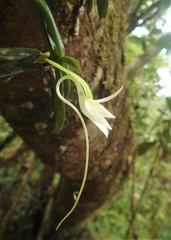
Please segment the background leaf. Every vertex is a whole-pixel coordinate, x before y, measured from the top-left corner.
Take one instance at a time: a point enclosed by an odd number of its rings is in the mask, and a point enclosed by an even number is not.
[[[78,69],[80,68],[80,64],[79,61],[72,57],[68,56],[65,56],[61,58],[62,62],[70,65]]]
[[[138,146],[138,153],[139,155],[143,154],[153,147],[156,143],[155,141],[153,142],[144,142]]]
[[[171,97],[167,97],[166,100],[167,105],[171,113]]]

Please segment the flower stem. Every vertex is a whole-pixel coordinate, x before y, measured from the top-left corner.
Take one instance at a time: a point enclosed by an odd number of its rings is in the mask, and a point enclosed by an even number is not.
[[[90,88],[86,81],[80,77],[80,76],[73,72],[69,70],[57,63],[45,57],[44,60],[46,62],[47,62],[54,67],[57,68],[65,73],[70,76],[70,79],[74,81],[75,84],[76,81],[80,83],[84,89],[85,93],[88,98],[93,98],[93,96]]]
[[[78,116],[82,124],[84,130],[86,145],[86,156],[84,172],[82,183],[77,196],[74,204],[70,210],[59,223],[56,228],[56,230],[58,230],[62,223],[69,217],[76,207],[79,201],[85,186],[86,181],[88,172],[89,158],[89,140],[87,128],[84,120],[78,109],[71,103],[62,96],[60,92],[60,85],[64,80],[68,79],[68,76],[63,76],[62,79],[61,77],[57,83],[56,88],[57,94],[60,99],[74,110]]]

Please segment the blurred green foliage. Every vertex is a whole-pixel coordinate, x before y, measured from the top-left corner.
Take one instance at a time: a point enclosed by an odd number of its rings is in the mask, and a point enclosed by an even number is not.
[[[39,161],[35,161],[35,155],[31,150],[27,149],[16,156],[14,161],[8,154],[14,151],[14,155],[16,152],[15,150],[19,148],[21,144],[21,139],[17,136],[13,141],[6,145],[0,154],[0,216],[1,234],[3,229],[3,223],[5,227],[8,226],[8,235],[5,235],[5,239],[21,239],[30,240],[32,237],[31,233],[33,226],[31,219],[34,212],[38,208],[40,208],[40,203],[38,199],[38,183],[40,178],[40,174],[43,168],[43,164]],[[12,130],[5,120],[0,115],[0,143],[5,139]],[[19,223],[23,223],[20,227]],[[34,169],[32,166],[34,162]],[[4,155],[6,159],[4,160]]]
[[[8,123],[4,120],[2,116],[0,114],[0,142],[2,142],[7,136],[11,129]]]
[[[128,181],[125,184],[123,188],[118,195],[114,198],[112,202],[107,204],[95,215],[93,219],[88,222],[88,227],[83,234],[85,237],[90,233],[92,237],[91,240],[114,240],[129,239],[152,240],[156,239],[169,240],[171,235],[171,145],[171,97],[159,96],[157,94],[161,87],[159,83],[160,79],[157,69],[168,65],[169,59],[168,55],[161,54],[143,67],[136,77],[129,80],[129,84],[132,106],[132,119],[134,120],[136,137],[138,145],[137,148],[137,154],[133,168]],[[147,48],[155,39],[154,34],[159,34],[162,32],[160,28],[158,31],[153,31],[150,36],[139,37],[130,35],[127,45],[127,65],[135,60],[137,56],[143,53]]]

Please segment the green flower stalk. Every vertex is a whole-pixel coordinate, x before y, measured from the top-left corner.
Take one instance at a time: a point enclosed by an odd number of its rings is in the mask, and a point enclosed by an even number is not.
[[[72,208],[71,209],[64,217],[57,226],[56,229],[57,230],[61,225],[69,216],[74,210],[76,207],[78,203],[82,193],[85,186],[86,181],[88,172],[89,160],[89,140],[87,128],[84,120],[78,109],[70,102],[63,97],[60,92],[60,85],[64,80],[68,79],[68,76],[63,76],[62,79],[61,77],[57,83],[56,88],[57,94],[60,99],[74,110],[78,116],[82,124],[84,131],[86,143],[86,156],[84,172],[83,179],[81,185],[81,186],[78,193],[76,197],[74,197],[75,201],[75,202]]]

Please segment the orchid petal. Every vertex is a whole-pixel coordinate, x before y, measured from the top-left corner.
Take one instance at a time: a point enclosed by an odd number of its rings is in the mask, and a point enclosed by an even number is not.
[[[103,124],[98,123],[94,121],[93,122],[103,133],[106,137],[107,138],[109,133],[107,127]]]
[[[107,97],[101,99],[95,100],[100,103],[109,101],[114,98],[122,91],[123,87],[123,84],[120,89],[111,95]]]
[[[97,110],[98,108],[98,112],[102,114],[100,115],[103,115],[103,117],[108,118],[117,118],[112,114],[102,105],[98,102],[97,101],[97,100],[90,99],[89,101],[91,102],[91,106],[92,104]]]
[[[84,105],[80,106],[82,111],[88,118],[94,122],[97,122],[104,125],[109,129],[111,129],[111,127],[104,117],[98,110],[98,108],[94,107],[89,100],[85,99]]]

